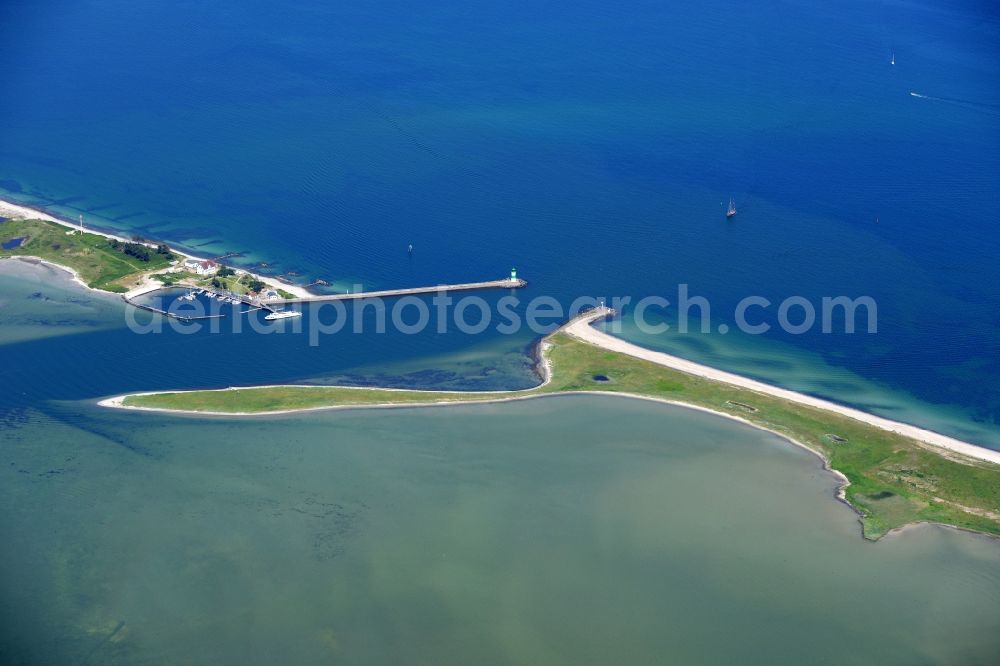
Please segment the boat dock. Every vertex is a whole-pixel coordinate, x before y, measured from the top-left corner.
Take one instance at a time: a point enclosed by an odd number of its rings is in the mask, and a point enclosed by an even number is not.
[[[241,294],[217,291],[210,288],[194,287],[189,287],[190,290],[204,295],[210,299],[224,298],[228,302],[235,300],[251,308],[243,312],[248,312],[259,309],[264,309],[271,313],[276,311],[272,305]],[[223,318],[225,314],[197,315],[187,315],[179,314],[137,302],[133,293],[126,293],[121,296],[125,302],[134,307],[184,321],[188,321]],[[159,287],[159,288],[143,290],[140,295],[147,295],[162,291],[169,291],[177,287]]]
[[[497,289],[512,289],[526,287],[527,281],[514,277],[499,280],[459,284],[444,284],[435,286],[373,291],[364,291],[349,293],[322,295],[284,299],[271,299],[266,302],[270,305],[284,305],[319,302],[338,301],[377,298],[387,298],[414,295],[423,295],[449,292]]]
[[[189,316],[181,315],[148,305],[137,302],[126,295],[122,295],[122,299],[128,304],[136,308],[166,316],[172,318],[184,321],[188,321],[223,318],[224,314],[211,315]]]

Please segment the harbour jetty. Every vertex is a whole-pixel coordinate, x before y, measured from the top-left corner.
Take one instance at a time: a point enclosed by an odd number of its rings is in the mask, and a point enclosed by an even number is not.
[[[371,291],[361,291],[349,293],[321,295],[299,296],[288,299],[271,299],[267,301],[271,305],[285,305],[318,302],[397,297],[411,295],[422,295],[446,292],[466,291],[496,289],[509,289],[522,288],[528,285],[526,281],[516,277],[516,271],[512,271],[511,277],[498,280],[459,284],[446,284],[424,287]]]

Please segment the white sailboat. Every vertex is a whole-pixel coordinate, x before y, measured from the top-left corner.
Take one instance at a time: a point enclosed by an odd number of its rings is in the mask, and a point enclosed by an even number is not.
[[[892,65],[896,65],[895,60],[894,52],[892,52],[890,64]]]
[[[727,219],[734,217],[737,213],[737,211],[734,200],[731,196],[729,203],[728,210],[727,208],[726,215]]]

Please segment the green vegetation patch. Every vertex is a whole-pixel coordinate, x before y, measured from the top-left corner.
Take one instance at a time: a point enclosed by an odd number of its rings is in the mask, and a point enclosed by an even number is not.
[[[439,392],[314,386],[277,386],[269,387],[163,393],[129,396],[124,401],[127,406],[146,407],[184,411],[226,413],[230,414],[263,413],[342,406],[427,404],[437,402],[469,402],[491,400],[510,396],[504,393]]]
[[[18,247],[0,250],[0,258],[18,255],[36,256],[74,269],[89,287],[124,293],[127,289],[124,283],[130,278],[134,278],[143,273],[168,267],[174,256],[166,246],[148,247],[141,243],[116,241],[97,234],[74,232],[62,225],[42,220],[9,220],[0,227],[0,241],[6,242],[15,238],[25,238]]]

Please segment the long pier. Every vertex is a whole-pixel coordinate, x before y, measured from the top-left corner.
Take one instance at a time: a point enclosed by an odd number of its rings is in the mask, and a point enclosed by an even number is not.
[[[302,303],[397,297],[401,296],[433,294],[447,292],[498,289],[512,289],[525,287],[528,283],[524,280],[516,278],[507,278],[499,280],[451,285],[444,284],[435,286],[373,291],[365,291],[339,294],[319,295],[286,299],[269,299],[266,304],[273,305],[282,305]]]

